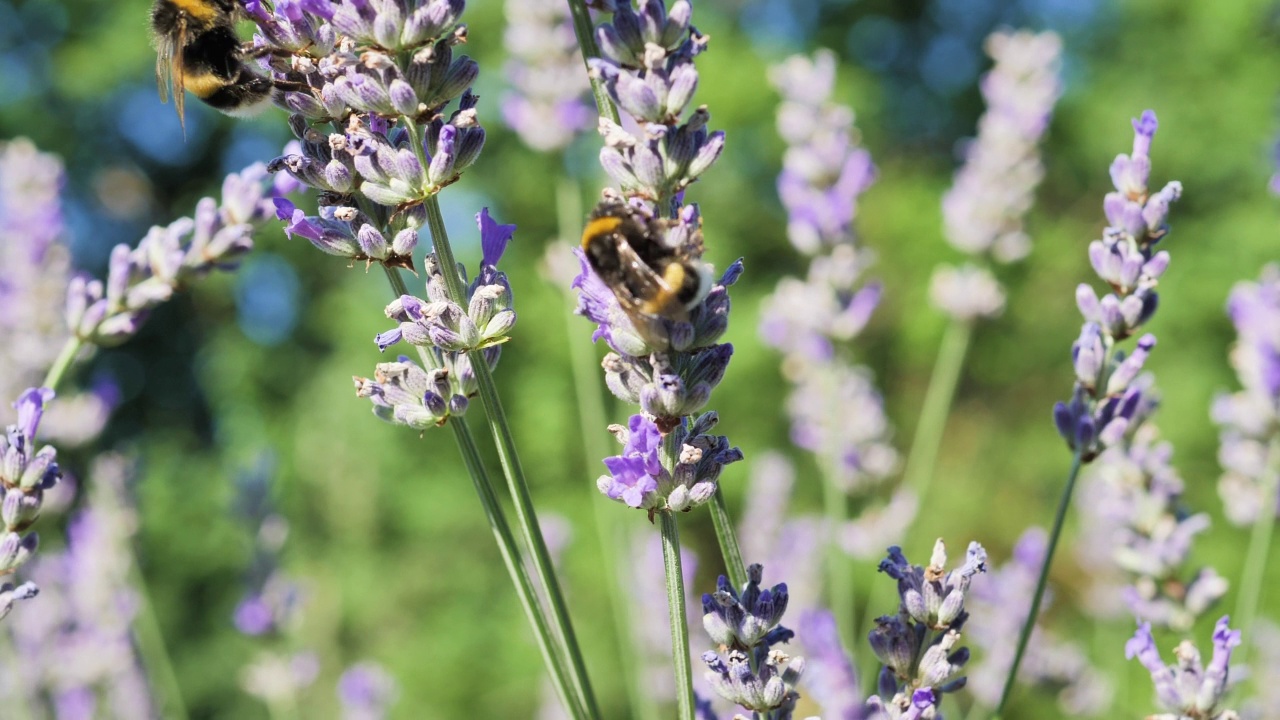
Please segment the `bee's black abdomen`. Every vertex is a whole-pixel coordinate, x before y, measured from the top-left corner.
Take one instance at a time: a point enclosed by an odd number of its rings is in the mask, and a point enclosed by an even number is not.
[[[251,75],[248,71],[242,71],[239,79],[233,83],[222,86],[207,96],[199,96],[202,101],[220,111],[233,114],[239,111],[247,111],[269,98],[274,86],[269,79]]]
[[[212,74],[225,81],[235,81],[246,72],[241,61],[241,43],[231,27],[216,27],[191,39],[183,50],[183,62],[185,67],[195,71],[204,71]]]

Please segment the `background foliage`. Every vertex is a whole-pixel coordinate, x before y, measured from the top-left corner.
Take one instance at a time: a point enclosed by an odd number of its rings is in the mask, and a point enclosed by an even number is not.
[[[1100,232],[1108,162],[1131,143],[1130,119],[1149,106],[1160,114],[1153,185],[1180,178],[1187,188],[1171,219],[1173,265],[1162,281],[1164,307],[1150,329],[1162,343],[1149,362],[1166,397],[1160,423],[1188,485],[1187,504],[1212,512],[1216,525],[1200,539],[1196,558],[1236,578],[1246,534],[1221,520],[1210,398],[1236,382],[1226,362],[1232,331],[1222,309],[1230,286],[1277,257],[1275,200],[1269,196],[1280,8],[1273,1],[933,0],[703,0],[697,17],[714,50],[700,59],[700,98],[729,137],[728,153],[690,194],[703,207],[710,260],[722,267],[741,255],[746,263],[727,340],[738,350],[714,401],[725,434],[748,455],[722,478],[731,503],[737,505],[753,455],[788,445],[778,356],[755,337],[759,302],[783,273],[801,273],[804,264],[787,242],[774,184],[782,153],[765,68],[791,52],[831,46],[842,58],[838,98],[852,105],[881,175],[860,204],[859,232],[877,253],[887,298],[858,349],[884,389],[900,449],[908,446],[944,321],[926,300],[933,265],[955,254],[941,238],[940,197],[950,183],[957,141],[971,134],[982,105],[975,84],[985,65],[981,39],[999,24],[1055,29],[1066,38],[1065,88],[1044,149],[1048,174],[1027,224],[1035,246],[1029,261],[1007,272],[1010,300],[1004,317],[979,329],[944,440],[938,475],[906,550],[918,562],[937,535],[958,547],[976,538],[1000,561],[1028,523],[1047,524],[1070,458],[1049,421],[1050,404],[1070,393],[1069,347],[1079,328],[1072,288],[1090,277],[1083,248]],[[543,670],[451,440],[443,433],[414,434],[376,422],[351,391],[349,376],[371,372],[386,294],[381,278],[331,260],[269,228],[242,272],[205,283],[159,310],[133,343],[99,355],[79,379],[110,374],[125,398],[100,445],[126,447],[140,459],[138,557],[192,717],[254,718],[266,711],[237,688],[239,672],[255,648],[230,625],[252,546],[232,511],[235,482],[265,454],[275,459],[274,494],[291,524],[286,566],[310,588],[300,641],[321,652],[323,671],[302,716],[329,717],[336,674],[355,658],[376,658],[403,686],[397,717],[530,717],[539,701]],[[227,172],[276,155],[286,138],[280,111],[237,122],[189,102],[185,141],[172,109],[156,99],[144,0],[0,1],[0,139],[24,135],[65,158],[76,263],[101,275],[109,248],[189,211]],[[482,205],[520,227],[507,259],[521,320],[497,372],[540,509],[565,516],[575,531],[562,565],[577,625],[609,718],[622,716],[622,688],[589,504],[607,502],[593,488],[601,466],[583,466],[565,344],[588,342],[589,325],[579,320],[567,336],[565,295],[532,271],[555,230],[554,187],[567,168],[520,145],[497,121],[503,59],[501,2],[472,2],[468,51],[482,63],[481,112],[491,133],[482,161],[442,200],[465,262],[478,255],[471,217]],[[1051,622],[1089,641],[1095,659],[1120,682],[1116,717],[1147,713],[1150,680],[1121,654],[1131,627],[1090,625],[1058,603]],[[718,571],[709,521],[691,517],[684,534],[704,559],[696,587],[707,589]],[[1053,573],[1058,598],[1069,600],[1080,571],[1064,553]],[[597,138],[589,137],[566,160],[577,176],[592,177]],[[801,458],[800,506],[818,509],[816,469]],[[1047,705],[1027,695],[1012,717],[1050,717]],[[641,514],[611,507],[618,521],[651,533]],[[858,595],[879,579],[869,566],[858,571]]]

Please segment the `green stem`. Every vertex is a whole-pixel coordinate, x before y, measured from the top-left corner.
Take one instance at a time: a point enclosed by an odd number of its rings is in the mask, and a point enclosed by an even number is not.
[[[618,560],[620,549],[627,546],[626,531],[615,519],[616,506],[596,496],[591,503],[605,577],[609,579],[605,584],[613,616],[615,637],[619,651],[619,668],[623,675],[629,704],[635,716],[641,720],[658,720],[658,709],[638,672],[635,639],[628,619],[632,614],[631,600],[625,591],[632,584]],[[573,314],[565,313],[566,337],[574,383],[585,468],[598,467],[602,459],[611,454],[606,434],[607,414],[599,383],[600,363],[592,345],[577,337],[586,326]],[[581,190],[574,181],[563,177],[557,185],[556,203],[559,234],[562,241],[574,243],[582,218]],[[571,295],[567,286],[561,289]]]
[[[585,0],[568,0],[573,22],[574,30],[585,65],[589,59],[601,57],[595,37],[594,28]],[[590,73],[588,64],[588,72],[594,97],[600,117],[609,119],[615,123],[619,122],[618,113],[605,87],[603,79]]]
[[[528,621],[532,629],[556,691],[565,707],[574,718],[580,719],[588,717],[577,696],[571,693],[565,662],[554,640],[545,615],[520,554],[519,547],[500,503],[496,496],[469,428],[461,418],[455,418],[449,423],[499,549]],[[394,296],[399,297],[409,293],[399,270],[383,266]],[[426,348],[418,348],[419,355],[428,368],[436,365],[434,357]]]
[[[934,477],[934,469],[942,438],[972,334],[972,322],[953,319],[945,332],[940,346],[915,432],[904,473],[904,483],[916,491],[923,505]]]
[[[717,539],[724,561],[728,577],[734,588],[740,591],[747,583],[746,565],[743,559],[732,521],[728,513],[722,490],[718,486],[709,506]]]
[[[163,634],[144,580],[134,556],[129,558],[129,580],[137,595],[138,606],[134,624],[139,651],[144,665],[152,677],[157,679],[163,690],[163,705],[158,709],[163,717],[185,720],[188,716],[180,685],[164,640]]]
[[[1081,450],[1077,449],[1073,455],[1070,472],[1057,508],[1044,560],[1038,579],[1029,612],[1021,630],[1014,658],[1003,688],[1000,701],[993,717],[1000,718],[1011,694],[1022,659],[1037,619],[1047,583],[1052,560],[1065,523],[1067,513],[1076,482],[1082,465]]]
[[[574,686],[590,717],[599,718],[600,712],[590,685],[582,655],[534,508],[528,484],[492,374],[481,350],[472,350],[468,353],[487,418],[525,542],[531,551],[531,561],[553,611],[552,619],[572,665]],[[468,305],[448,238],[437,196],[431,196],[424,203],[433,245],[451,301],[464,308]]]
[[[694,720],[695,703],[692,685],[692,673],[685,601],[685,594],[681,562],[679,531],[675,514],[668,511],[659,512],[662,545],[671,630],[674,669],[676,682],[678,720]]]
[[[42,386],[56,391],[64,376],[82,347],[84,343],[77,337],[73,336],[68,339],[46,375]]]
[[[1241,580],[1240,591],[1235,612],[1237,626],[1245,637],[1251,637],[1250,633],[1257,614],[1265,579],[1269,552],[1276,523],[1276,501],[1280,476],[1280,434],[1269,443],[1267,462],[1265,466],[1262,491],[1262,504],[1258,518],[1253,526]],[[1247,643],[1238,650],[1241,665],[1246,661],[1250,644]]]

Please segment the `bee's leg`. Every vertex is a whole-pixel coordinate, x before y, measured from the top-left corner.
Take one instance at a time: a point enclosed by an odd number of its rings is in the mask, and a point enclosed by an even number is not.
[[[311,46],[310,44],[296,51],[292,51],[263,45],[255,45],[251,43],[245,43],[242,48],[242,52],[245,57],[257,59],[262,57],[271,56],[283,58],[288,58],[298,55],[305,55]]]
[[[274,79],[270,81],[276,89],[287,92],[298,92],[313,93],[314,88],[305,82],[301,82],[285,80],[276,80]]]

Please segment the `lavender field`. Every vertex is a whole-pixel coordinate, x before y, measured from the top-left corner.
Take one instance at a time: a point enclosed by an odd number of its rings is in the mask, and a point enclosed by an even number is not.
[[[1273,0],[639,0],[0,0],[0,652],[0,718],[19,720],[501,718],[552,720],[1038,720],[1043,719],[1280,720],[1280,176],[1280,5]],[[218,113],[233,102],[263,101],[248,118]]]

